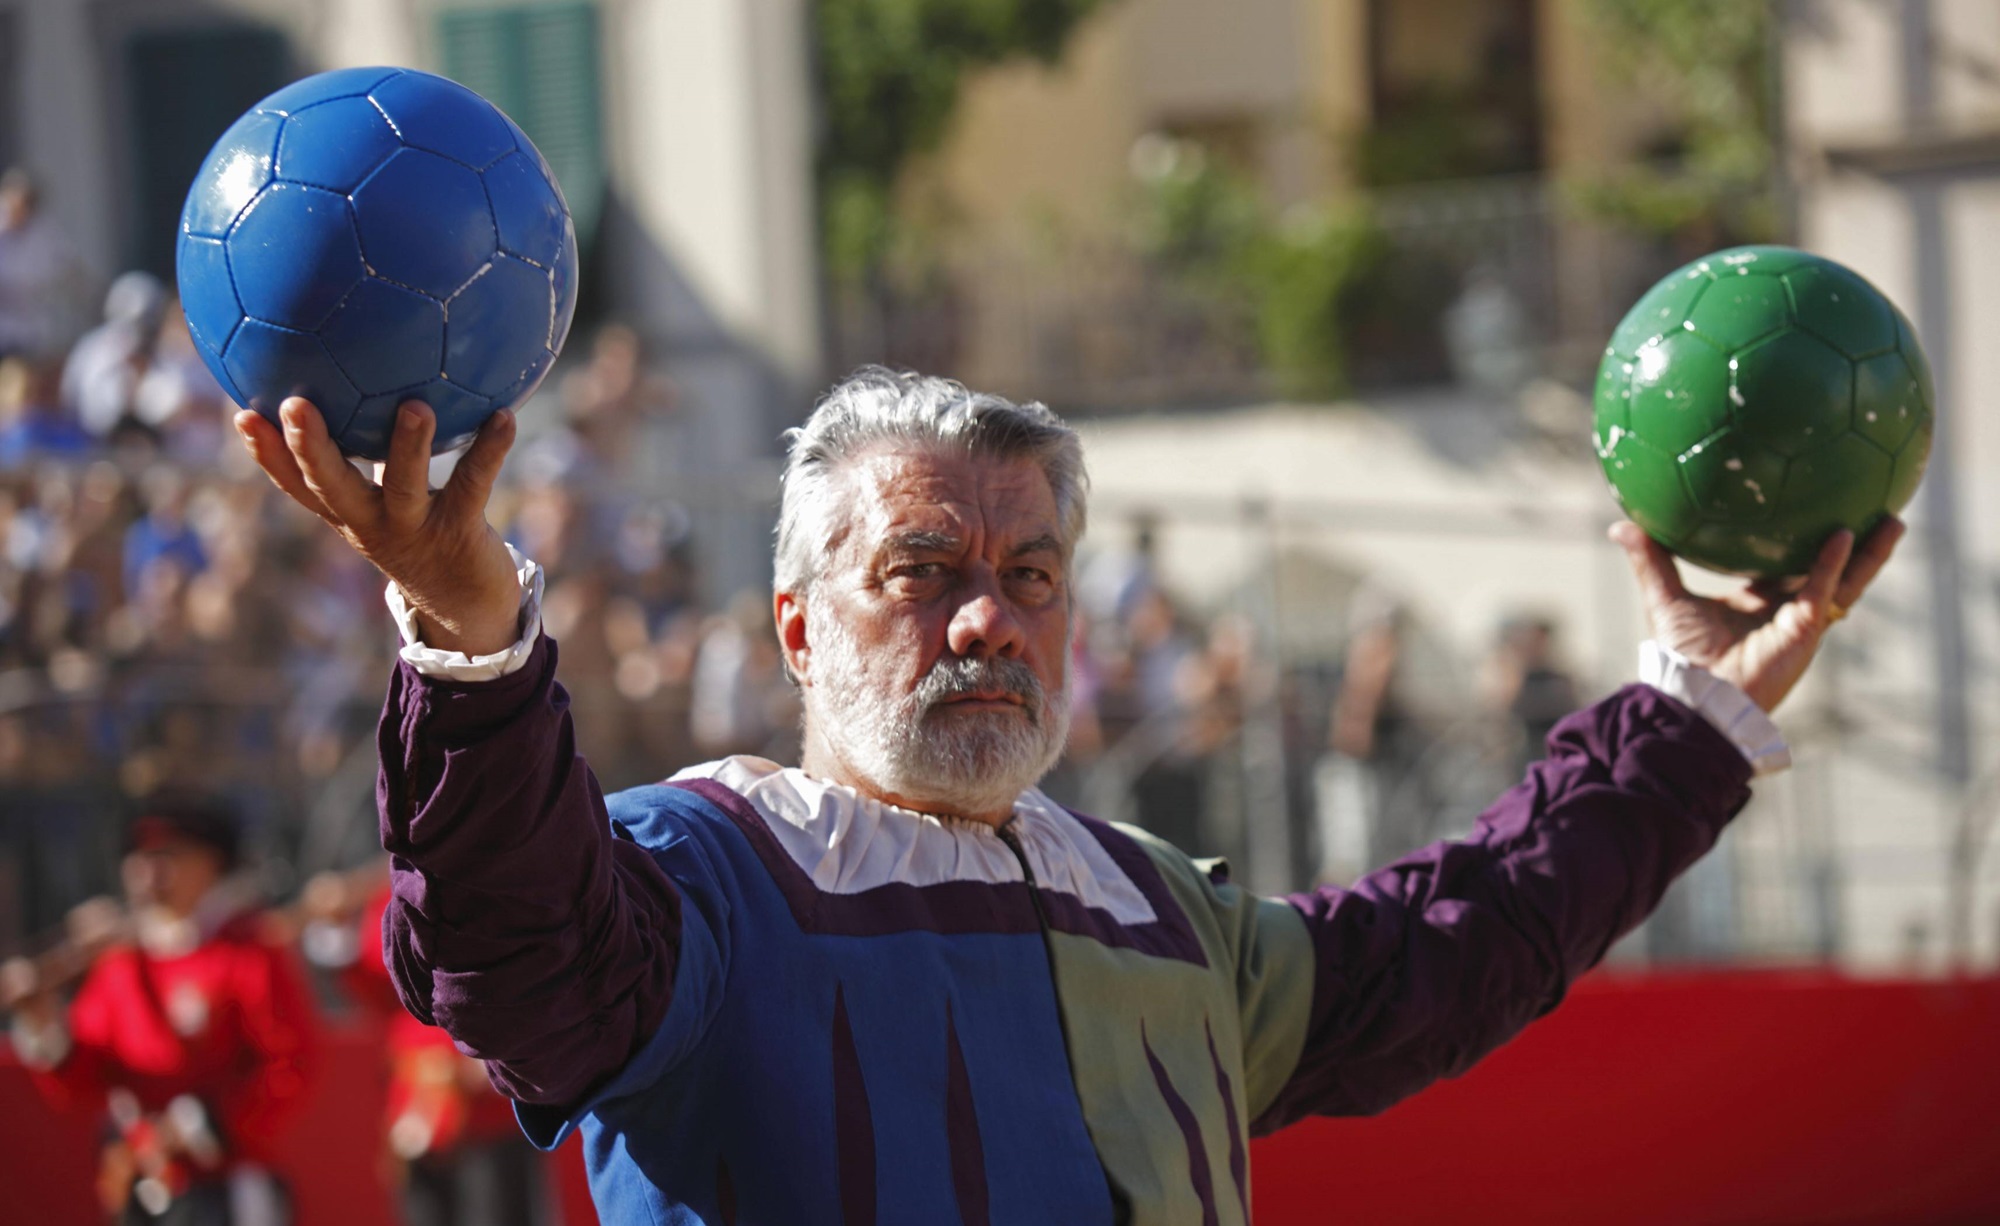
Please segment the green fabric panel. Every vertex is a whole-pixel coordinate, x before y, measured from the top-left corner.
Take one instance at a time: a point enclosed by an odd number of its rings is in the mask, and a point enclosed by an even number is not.
[[[1257,897],[1235,884],[1214,885],[1207,868],[1216,861],[1196,862],[1169,843],[1135,827],[1120,825],[1119,829],[1139,843],[1161,869],[1178,902],[1191,917],[1213,964],[1233,974],[1250,1108],[1245,1125],[1269,1107],[1296,1068],[1304,1048],[1317,969],[1311,937],[1300,914],[1284,901]]]
[[[1192,1192],[1186,1140],[1146,1059],[1148,1046],[1193,1114],[1204,1146],[1219,1217],[1224,1225],[1246,1221],[1231,1170],[1228,1118],[1215,1072],[1218,1061],[1231,1086],[1239,1142],[1247,1154],[1249,1124],[1273,1099],[1295,1066],[1303,1047],[1314,974],[1310,938],[1296,912],[1283,903],[1260,900],[1233,886],[1216,886],[1185,854],[1143,832],[1121,827],[1145,848],[1193,925],[1210,965],[1205,968],[1063,933],[1049,935],[1077,1090],[1097,1150],[1114,1184],[1132,1201],[1135,1226],[1201,1226],[1201,1209]]]
[[[1234,918],[1238,939],[1236,969],[1237,991],[1245,1035],[1245,1061],[1250,1120],[1262,1114],[1275,1100],[1296,1069],[1304,1049],[1317,970],[1311,938],[1298,911],[1280,901],[1256,898],[1233,884],[1217,891],[1226,913]]]
[[[1051,940],[1070,1048],[1073,1077],[1092,1141],[1111,1181],[1133,1204],[1133,1226],[1201,1226],[1202,1214],[1188,1170],[1188,1146],[1147,1062],[1146,1043],[1192,1111],[1201,1133],[1220,1220],[1226,1226],[1244,1223],[1229,1165],[1229,1138],[1224,1109],[1207,1046],[1205,1023],[1213,1030],[1217,1054],[1242,1108],[1242,1047],[1227,978],[1189,964],[1104,946],[1089,938],[1053,932]]]

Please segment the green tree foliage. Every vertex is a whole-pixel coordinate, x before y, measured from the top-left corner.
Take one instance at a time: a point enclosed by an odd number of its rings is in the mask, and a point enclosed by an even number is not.
[[[1348,342],[1362,287],[1379,266],[1386,249],[1380,232],[1363,208],[1327,206],[1294,212],[1262,235],[1246,254],[1246,278],[1254,290],[1260,351],[1277,380],[1280,393],[1299,398],[1331,398],[1349,391]]]
[[[1365,282],[1380,265],[1386,249],[1381,232],[1359,203],[1303,205],[1277,214],[1248,180],[1191,144],[1155,140],[1142,158],[1141,197],[1135,240],[1140,254],[1166,270],[1193,295],[1243,302],[1254,325],[1259,351],[1281,394],[1304,399],[1332,398],[1349,391],[1347,342]]]
[[[1776,28],[1771,6],[1763,0],[1587,0],[1605,51],[1605,71],[1616,79],[1634,82],[1665,104],[1678,121],[1648,160],[1576,183],[1581,202],[1590,211],[1652,234],[1694,234],[1706,247],[1775,238],[1779,222],[1773,182],[1774,154],[1770,132],[1770,43]]]
[[[823,111],[818,163],[823,251],[830,274],[852,282],[876,270],[896,234],[892,195],[897,177],[912,156],[934,149],[944,136],[968,71],[1026,56],[1051,64],[1059,57],[1069,33],[1101,0],[816,0],[817,64]]]

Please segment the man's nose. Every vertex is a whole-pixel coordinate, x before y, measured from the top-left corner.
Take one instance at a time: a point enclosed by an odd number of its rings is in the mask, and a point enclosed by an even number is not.
[[[968,592],[961,601],[948,627],[948,646],[955,655],[968,658],[1017,657],[1025,647],[1025,631],[1011,608],[995,587],[983,587]]]

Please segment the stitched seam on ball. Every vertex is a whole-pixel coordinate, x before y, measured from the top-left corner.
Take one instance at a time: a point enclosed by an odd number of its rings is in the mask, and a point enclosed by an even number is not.
[[[359,410],[361,401],[366,398],[360,394],[359,385],[345,369],[317,333],[312,333],[312,338],[333,368],[348,384],[355,394],[354,406],[343,419],[339,427],[329,429],[329,437],[337,441],[353,421]]]

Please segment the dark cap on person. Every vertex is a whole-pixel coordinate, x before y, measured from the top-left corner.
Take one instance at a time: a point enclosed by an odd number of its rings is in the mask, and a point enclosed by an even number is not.
[[[149,797],[135,805],[125,831],[125,849],[127,853],[152,850],[177,842],[190,842],[212,849],[220,855],[225,868],[235,868],[240,850],[240,827],[233,809],[224,802],[205,796],[177,794],[163,794]]]

